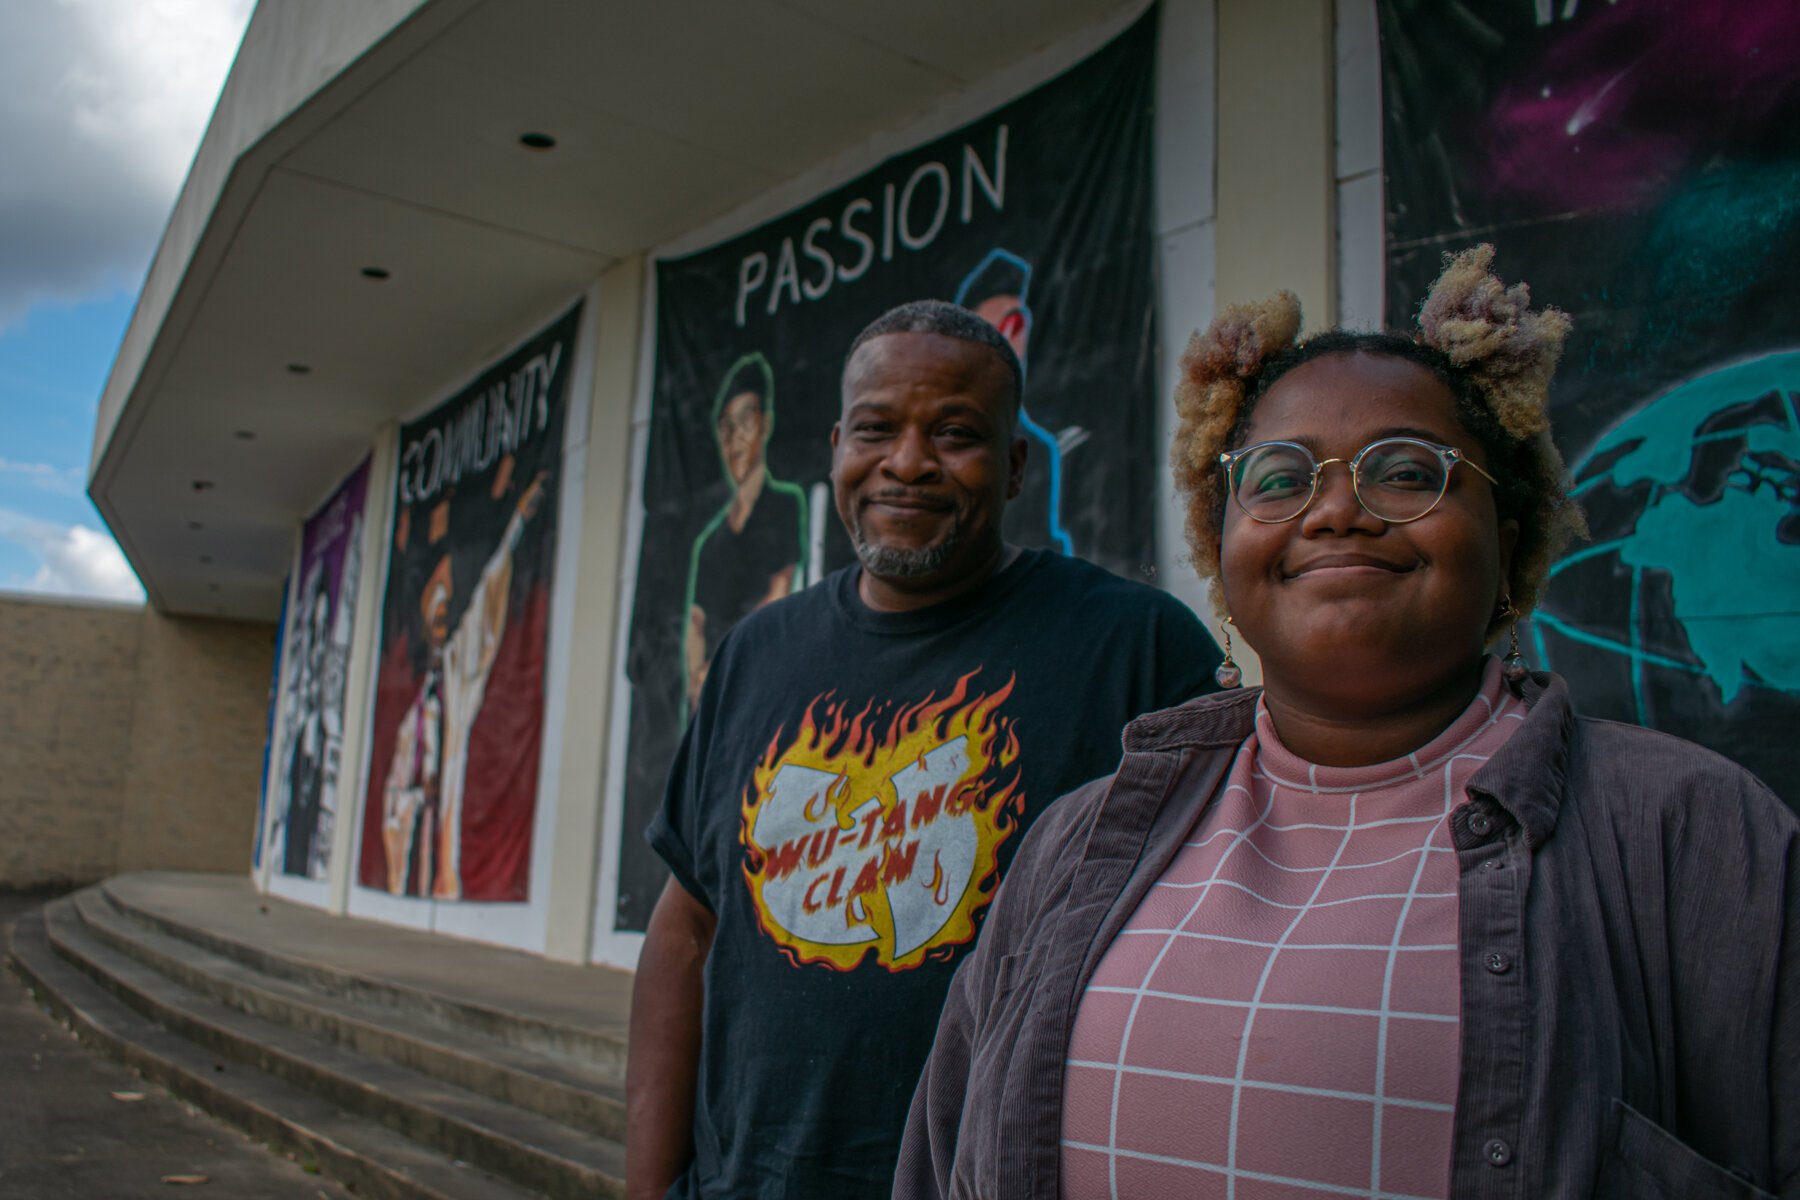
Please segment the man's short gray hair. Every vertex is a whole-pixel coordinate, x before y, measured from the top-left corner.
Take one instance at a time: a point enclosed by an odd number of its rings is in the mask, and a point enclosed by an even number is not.
[[[845,378],[847,382],[849,365],[861,347],[875,337],[898,333],[928,333],[953,338],[987,347],[999,356],[1010,374],[1012,406],[1016,412],[1022,402],[1023,370],[1012,345],[993,325],[967,308],[940,300],[917,300],[892,308],[865,327],[853,341],[845,360]]]

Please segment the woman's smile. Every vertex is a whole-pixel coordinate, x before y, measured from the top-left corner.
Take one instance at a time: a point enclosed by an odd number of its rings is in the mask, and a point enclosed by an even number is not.
[[[1338,552],[1314,555],[1297,564],[1283,565],[1283,579],[1289,581],[1300,579],[1323,580],[1358,580],[1362,579],[1383,580],[1412,572],[1421,565],[1416,559],[1410,562],[1401,562],[1365,553]]]

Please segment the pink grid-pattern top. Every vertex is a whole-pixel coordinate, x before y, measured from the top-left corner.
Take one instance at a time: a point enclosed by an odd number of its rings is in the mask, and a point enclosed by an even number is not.
[[[1146,1200],[1180,1196],[1264,1200],[1293,1197],[1443,1197],[1447,1195],[1459,1061],[1458,869],[1447,820],[1471,775],[1517,730],[1526,706],[1504,688],[1498,662],[1490,659],[1476,700],[1442,735],[1405,759],[1356,769],[1307,764],[1282,746],[1263,705],[1215,801],[1103,957],[1080,1003],[1070,1042],[1062,1126],[1063,1200]]]

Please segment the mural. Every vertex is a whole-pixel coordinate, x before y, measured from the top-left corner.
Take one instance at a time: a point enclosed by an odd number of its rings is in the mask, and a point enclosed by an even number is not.
[[[1023,491],[1005,514],[1009,541],[1088,557],[1122,574],[1145,578],[1155,560],[1156,467],[1151,204],[1151,151],[1155,15],[1153,11],[1088,60],[991,114],[907,153],[767,224],[692,256],[657,261],[655,370],[643,499],[644,525],[630,620],[624,836],[616,927],[641,930],[667,870],[638,838],[660,801],[670,763],[716,646],[743,616],[855,558],[829,498],[829,432],[839,413],[842,359],[857,332],[890,306],[924,297],[952,300],[980,314],[1008,339],[1028,369],[1021,426],[1030,446]]]
[[[1662,728],[1719,749],[1759,773],[1790,803],[1800,804],[1800,762],[1786,745],[1800,717],[1800,284],[1791,268],[1800,249],[1800,8],[1773,0],[1555,0],[1399,0],[1381,7],[1388,202],[1388,323],[1408,323],[1443,253],[1483,239],[1496,242],[1504,275],[1531,281],[1535,300],[1565,308],[1577,324],[1552,396],[1555,427],[1593,533],[1561,560],[1528,640],[1538,662],[1568,676],[1584,711]]]
[[[363,539],[363,520],[369,464],[366,459],[303,526],[297,589],[292,607],[284,610],[286,656],[282,664],[282,703],[268,839],[274,865],[282,874],[318,880],[328,878],[333,827],[337,817],[347,675]]]
[[[776,419],[774,371],[762,353],[752,353],[737,360],[727,371],[711,407],[719,454],[730,495],[693,540],[684,608],[682,724],[696,702],[714,652],[727,631],[750,612],[803,586],[808,537],[807,496],[798,485],[775,478],[768,470],[766,450]]]
[[[364,887],[436,901],[528,901],[545,702],[544,683],[563,435],[580,309],[579,305],[435,410],[401,428],[390,563],[385,592],[358,881]]]

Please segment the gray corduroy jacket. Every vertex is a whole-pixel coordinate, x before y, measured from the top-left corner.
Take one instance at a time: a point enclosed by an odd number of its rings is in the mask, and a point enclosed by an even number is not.
[[[1539,674],[1524,686],[1529,715],[1507,744],[1475,774],[1450,822],[1459,863],[1462,1035],[1450,1194],[1462,1198],[1630,1197],[1699,1200],[1800,1195],[1800,820],[1752,775],[1708,750],[1654,731],[1575,716],[1560,677]],[[1033,826],[994,905],[978,949],[958,971],[910,1115],[896,1175],[896,1200],[1051,1200],[1058,1195],[1064,1061],[1078,1002],[1102,954],[1174,855],[1253,726],[1254,689],[1205,697],[1131,723],[1119,771],[1056,802]]]

